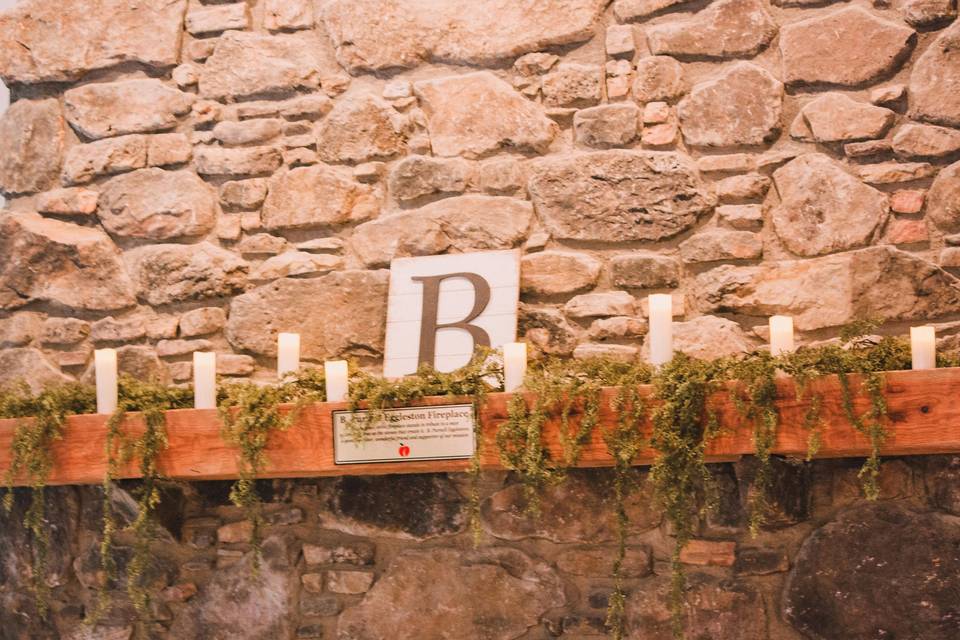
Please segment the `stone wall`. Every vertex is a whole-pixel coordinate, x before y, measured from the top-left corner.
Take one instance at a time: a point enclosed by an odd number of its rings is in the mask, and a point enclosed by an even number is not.
[[[251,574],[249,526],[228,500],[229,482],[169,486],[160,509],[162,525],[150,582],[154,596],[146,637],[175,640],[326,638],[344,640],[534,640],[603,638],[612,560],[616,553],[608,471],[577,471],[566,482],[545,492],[539,519],[523,514],[522,487],[504,473],[485,474],[482,491],[483,534],[476,548],[467,521],[470,486],[464,475],[426,475],[261,482],[269,521],[260,577]],[[714,465],[721,501],[719,510],[703,519],[698,536],[683,553],[690,589],[684,616],[690,640],[875,640],[879,638],[955,640],[960,632],[957,596],[960,582],[960,458],[926,457],[886,460],[881,477],[884,500],[867,504],[860,499],[857,460],[777,465],[771,523],[755,539],[749,535],[744,511],[751,464]],[[6,640],[51,638],[129,640],[135,615],[121,585],[112,585],[113,605],[95,629],[80,622],[94,605],[99,581],[98,536],[102,498],[98,488],[51,489],[48,499],[54,536],[50,581],[54,589],[53,613],[46,623],[37,618],[25,584],[29,555],[18,520],[26,503],[25,494],[11,517],[0,515],[0,638]],[[661,514],[651,509],[648,484],[627,505],[632,520],[626,567],[628,639],[671,640],[667,595],[673,542]],[[115,544],[121,570],[129,557],[131,540],[123,537]],[[122,490],[114,500],[122,513],[131,500]]]
[[[192,351],[216,349],[224,377],[272,379],[277,331],[299,331],[308,361],[348,355],[376,368],[383,346],[386,268],[393,257],[523,247],[521,333],[541,352],[571,356],[642,356],[646,293],[674,293],[677,347],[700,357],[749,350],[763,343],[767,315],[792,314],[804,342],[830,338],[844,322],[865,314],[887,319],[889,332],[929,320],[952,342],[960,317],[960,26],[953,0],[806,1],[548,0],[252,0],[238,3],[177,0],[24,0],[0,18],[0,76],[11,86],[13,103],[0,122],[0,186],[10,211],[0,214],[0,382],[25,376],[34,384],[89,377],[93,347],[118,346],[123,370],[176,382],[190,380]],[[219,483],[170,488],[155,619],[157,637],[586,638],[600,633],[611,556],[603,474],[598,471],[551,497],[541,525],[520,518],[512,479],[488,477],[484,543],[474,552],[464,528],[463,477],[431,477],[271,483],[275,525],[261,582],[250,582],[243,560],[245,531]],[[744,534],[740,486],[749,467],[718,466],[727,500],[687,556],[695,575],[688,623],[703,638],[957,638],[957,602],[957,460],[930,457],[887,464],[885,496],[898,499],[875,507],[858,503],[853,462],[784,468],[782,526],[753,540]],[[121,602],[99,631],[77,625],[96,585],[96,491],[71,487],[51,496],[57,548],[54,626],[36,620],[22,586],[23,546],[17,527],[4,526],[0,638],[127,638],[131,611]],[[663,589],[669,534],[645,501],[637,501],[630,559],[630,619],[636,637],[667,637]]]

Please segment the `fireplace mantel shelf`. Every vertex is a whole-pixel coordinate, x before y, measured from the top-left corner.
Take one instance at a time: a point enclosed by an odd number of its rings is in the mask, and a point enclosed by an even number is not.
[[[885,376],[891,433],[882,450],[884,455],[906,455],[960,453],[960,368],[889,372]],[[304,408],[295,425],[272,436],[267,450],[268,464],[261,477],[275,478],[467,471],[469,460],[440,460],[340,465],[333,463],[332,411],[346,409],[345,403],[317,403]],[[180,410],[167,412],[168,449],[159,455],[159,468],[166,477],[182,480],[234,479],[238,473],[238,451],[221,439],[221,422],[215,410]],[[85,415],[68,417],[64,438],[53,445],[54,464],[49,484],[93,484],[103,482],[107,462],[104,454],[107,416]],[[812,382],[810,389],[822,398],[822,440],[817,458],[861,457],[869,454],[869,440],[850,425],[843,412],[839,381],[833,376]],[[779,379],[778,406],[782,421],[774,449],[776,454],[805,457],[810,433],[803,425],[809,400],[798,400],[793,379]],[[751,427],[745,423],[724,391],[711,399],[721,418],[721,434],[708,446],[709,461],[731,461],[754,452]],[[483,430],[480,465],[487,469],[502,469],[495,443],[497,429],[506,419],[510,393],[490,393],[481,412]],[[601,434],[616,420],[609,401],[617,390],[604,388],[599,426],[583,448],[579,467],[613,466]],[[11,463],[11,443],[18,420],[0,420],[0,474],[5,474]],[[561,451],[557,422],[547,422],[543,441],[557,458]],[[456,397],[429,397],[411,405],[416,406],[451,404],[470,400]],[[135,435],[144,427],[138,414],[131,414],[124,427],[126,434]],[[636,457],[636,465],[650,464],[655,453],[647,447]],[[120,477],[137,478],[136,460],[120,470]],[[863,393],[856,394],[856,410],[864,412],[870,402]],[[851,375],[852,389],[860,389],[857,377]]]

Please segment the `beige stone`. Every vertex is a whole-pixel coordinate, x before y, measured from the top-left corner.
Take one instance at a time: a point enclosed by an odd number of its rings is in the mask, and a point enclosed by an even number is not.
[[[459,252],[490,249],[506,249],[520,244],[526,236],[533,218],[533,209],[530,203],[516,198],[479,195],[468,195],[443,199],[411,211],[382,217],[359,226],[350,241],[351,249],[366,266],[379,266],[388,264],[393,258],[420,255],[430,255],[452,250]]]
[[[415,83],[414,88],[426,116],[432,149],[435,155],[475,157],[507,146],[525,150],[545,152],[559,129],[545,114],[542,107],[525,99],[508,84],[488,71],[482,71]]]
[[[231,30],[220,38],[213,53],[206,61],[199,82],[199,92],[202,97],[216,99],[236,97],[247,97],[274,92],[289,92],[299,89],[316,89],[335,79],[342,72],[332,58],[332,53],[320,35],[312,32],[269,35]]]
[[[667,102],[649,102],[644,107],[642,117],[644,124],[662,124],[670,121],[673,117],[673,111]]]
[[[703,231],[687,239],[679,245],[680,255],[683,261],[687,263],[697,263],[732,260],[752,260],[759,259],[763,252],[763,244],[761,239],[757,234],[747,231],[742,231],[719,228],[712,228]]]
[[[266,0],[264,12],[264,25],[267,29],[274,30],[286,29],[291,30],[312,28],[314,24],[314,17],[313,4],[308,0]]]
[[[224,310],[218,307],[202,307],[188,312],[181,316],[179,323],[180,333],[185,337],[192,337],[214,333],[218,331],[224,327],[226,322],[226,315]]]
[[[258,144],[267,142],[282,135],[282,121],[275,119],[254,119],[241,122],[225,121],[217,123],[213,130],[214,137],[224,144],[229,145]]]
[[[33,312],[19,312],[5,318],[0,318],[0,349],[25,346],[29,344],[40,335],[44,318],[41,314]]]
[[[41,341],[44,345],[73,345],[86,339],[90,333],[90,324],[76,318],[64,318],[52,317],[45,321],[42,328]]]
[[[277,254],[285,251],[290,244],[283,238],[264,233],[247,236],[236,248],[241,254]]]
[[[797,255],[812,256],[852,249],[869,244],[886,219],[889,205],[884,194],[860,182],[835,161],[822,154],[812,153],[801,156],[775,172],[773,176],[781,202],[772,210],[771,217],[774,229],[785,246]]]
[[[607,28],[605,35],[605,46],[607,55],[613,57],[631,57],[636,49],[636,46],[632,27],[628,25],[612,25]]]
[[[268,259],[251,272],[251,280],[258,281],[265,281],[292,276],[321,274],[326,273],[341,266],[343,261],[340,257],[323,254],[314,254],[298,251],[287,251]]]
[[[403,151],[405,144],[404,122],[401,116],[387,103],[374,95],[365,93],[343,98],[336,103],[317,131],[317,147],[321,160],[333,162],[362,162],[374,159],[392,157]]]
[[[192,245],[157,244],[139,248],[129,252],[124,256],[132,277],[139,289],[139,296],[151,305],[160,305],[176,302],[234,295],[246,289],[248,265],[234,254],[206,242]]]
[[[248,543],[252,540],[253,532],[253,526],[251,522],[245,520],[224,525],[217,530],[217,537],[219,542],[223,544]]]
[[[107,235],[98,230],[41,217],[34,213],[9,213],[0,217],[0,255],[15,257],[0,262],[0,309],[15,309],[35,301],[43,301],[73,309],[106,311],[124,308],[134,303],[132,283],[125,273],[116,248]]]
[[[910,214],[918,213],[923,209],[926,192],[921,190],[900,190],[890,194],[890,202],[891,210],[897,213]]]
[[[175,133],[148,136],[147,141],[147,166],[164,166],[187,163],[191,158],[193,151],[189,138],[185,134]]]
[[[581,107],[593,105],[600,101],[601,95],[601,84],[603,73],[599,66],[574,63],[561,63],[543,77],[542,90],[544,98],[544,104],[551,107]]]
[[[170,67],[177,64],[186,0],[102,0],[50,2],[43,0],[21,0],[16,6],[0,15],[0,76],[9,82],[26,83],[76,80],[88,71],[102,69],[127,62],[137,62],[160,68]]]
[[[250,27],[250,14],[245,2],[229,4],[218,4],[208,5],[194,4],[187,13],[185,25],[188,32],[193,35],[200,36],[220,33],[229,30],[244,30]]]
[[[541,295],[557,295],[574,293],[591,287],[597,283],[601,269],[601,262],[587,255],[566,251],[546,251],[524,256],[521,263],[521,288],[523,292]]]
[[[721,223],[738,230],[757,231],[762,227],[763,221],[763,209],[761,205],[751,204],[744,205],[721,205],[716,208],[716,212]]]
[[[689,2],[691,0],[615,0],[613,4],[613,9],[617,19],[623,22],[645,18],[653,14],[671,7]]]
[[[610,291],[581,294],[574,297],[563,306],[565,314],[573,318],[583,318],[633,315],[636,311],[636,301],[629,293],[622,291]]]
[[[122,173],[145,167],[147,162],[147,138],[141,135],[127,135],[74,146],[69,149],[65,158],[61,180],[67,185],[88,183],[98,176]]]
[[[164,240],[205,236],[213,230],[216,224],[217,213],[215,192],[191,171],[168,172],[160,169],[150,168],[115,177],[104,185],[100,198],[97,214],[104,227],[111,235],[146,240]]]
[[[395,198],[402,201],[414,200],[420,197],[441,193],[447,194],[464,192],[471,177],[471,163],[461,159],[434,158],[427,156],[411,155],[392,166],[389,177],[390,194]]]
[[[39,194],[36,199],[36,207],[38,212],[66,216],[86,216],[95,213],[100,194],[96,191],[79,187],[58,189]]]
[[[217,375],[228,376],[248,376],[254,373],[256,366],[256,362],[254,358],[248,355],[236,354],[218,354],[216,365]]]
[[[647,288],[652,289],[673,287],[679,285],[680,265],[676,259],[653,252],[643,251],[637,251],[632,253],[619,255],[612,258],[610,264],[612,282],[616,287],[633,288]]]
[[[893,84],[876,88],[871,90],[868,95],[870,102],[879,106],[886,106],[890,107],[895,106],[905,98],[906,94],[906,86],[902,84]]]
[[[695,85],[689,96],[681,101],[677,109],[684,138],[689,145],[722,147],[740,145],[759,145],[769,140],[779,131],[782,109],[783,85],[765,70],[751,63],[743,62],[728,68],[715,78]]]
[[[181,339],[163,339],[158,342],[156,347],[159,357],[177,357],[191,354],[196,351],[209,351],[213,349],[213,343],[208,340],[202,339],[187,340]]]
[[[689,356],[709,361],[724,357],[737,356],[754,351],[758,345],[737,323],[729,319],[713,316],[700,316],[689,321],[673,323],[673,341],[674,349]],[[645,342],[643,352],[644,356],[649,353],[649,345]]]
[[[956,44],[960,36],[960,22],[955,22],[937,37],[916,60],[910,75],[909,88],[909,105],[911,117],[938,124],[955,127],[960,126],[960,49]]]
[[[91,327],[90,336],[91,340],[99,343],[103,342],[126,343],[137,341],[146,336],[146,325],[142,317],[131,317],[119,320],[109,316],[93,323]]]
[[[348,594],[354,595],[365,593],[371,588],[374,582],[374,574],[370,572],[359,571],[331,570],[327,572],[327,578],[326,585],[328,590],[333,593]]]
[[[0,191],[11,194],[37,192],[53,186],[58,175],[63,157],[65,126],[58,101],[54,99],[36,100],[21,99],[14,102],[0,117]],[[0,29],[2,29],[4,17],[0,16]],[[4,38],[0,30],[0,43]],[[0,65],[4,54],[0,52]]]
[[[960,232],[960,162],[955,162],[940,171],[927,194],[927,206],[929,219],[939,228],[949,233],[955,233]]]
[[[880,18],[860,6],[849,6],[827,13],[818,13],[812,17],[785,25],[781,30],[779,44],[783,62],[784,80],[788,85],[823,84],[854,86],[875,80],[897,67],[909,51],[915,39],[913,30],[901,24]],[[869,41],[870,46],[862,46]]]
[[[856,167],[856,172],[864,182],[872,184],[889,184],[914,181],[932,176],[936,173],[936,167],[928,163],[916,162],[883,162],[881,163],[860,165]]]
[[[911,159],[934,159],[949,156],[960,151],[960,131],[944,127],[911,123],[907,123],[899,128],[895,133],[892,140],[892,148],[898,158]]]
[[[594,22],[605,4],[602,0],[446,0],[441,3],[412,4],[401,0],[334,0],[323,7],[322,18],[337,50],[337,58],[350,72],[386,70],[401,67],[414,67],[427,60],[472,64],[485,64],[554,46],[588,40],[593,34]]]
[[[625,103],[618,103],[593,107],[577,111],[573,118],[575,138],[578,143],[587,146],[597,148],[608,148],[626,145],[636,137],[637,133],[640,114],[639,109],[635,104]]]
[[[960,302],[960,281],[923,259],[888,246],[881,246],[807,260],[782,262],[750,267],[721,266],[698,276],[695,285],[699,306],[705,311],[731,312],[762,317],[778,314],[793,315],[797,330],[804,331],[843,325],[856,318],[871,317],[887,320],[931,320],[954,312]]]
[[[777,33],[777,27],[762,0],[718,0],[688,19],[662,23],[645,29],[651,52],[657,55],[672,55],[717,58],[746,57],[753,56],[766,47]]]
[[[713,172],[744,172],[753,170],[755,167],[755,162],[753,156],[746,154],[729,154],[727,155],[721,155],[705,156],[698,158],[697,163],[698,169],[702,172],[706,173]]]
[[[633,85],[633,97],[637,102],[644,103],[655,101],[673,100],[681,96],[686,90],[682,66],[676,59],[668,56],[652,56],[639,59],[636,66],[636,78]]]
[[[157,131],[172,128],[177,122],[179,116],[189,113],[196,97],[153,79],[135,79],[106,83],[91,83],[66,91],[64,95],[66,118],[75,130],[90,139],[96,139],[125,134]]]
[[[282,155],[276,148],[267,146],[260,147],[223,148],[217,147],[200,147],[196,149],[194,155],[198,173],[202,175],[233,176],[270,174],[282,165]]]
[[[29,348],[0,349],[0,386],[21,382],[26,383],[34,393],[38,393],[46,387],[69,382],[72,378],[64,374],[47,359],[40,350]]]
[[[762,198],[767,192],[771,182],[769,178],[761,174],[752,173],[724,178],[715,184],[715,193],[721,202],[739,201]]]
[[[267,180],[262,178],[256,178],[247,180],[225,182],[220,188],[220,201],[224,206],[242,209],[251,209],[258,208],[263,202],[267,194]]]
[[[957,10],[955,4],[950,0],[899,0],[898,4],[905,21],[909,24],[916,27],[932,27],[951,20],[957,17]]]
[[[528,187],[535,206],[546,228],[557,238],[614,242],[629,240],[660,240],[672,237],[692,227],[700,216],[713,207],[713,199],[700,179],[692,160],[675,153],[610,150],[540,160],[534,163]]]
[[[843,145],[844,154],[848,157],[853,158],[871,158],[886,155],[892,153],[892,143],[888,140],[867,140],[869,141],[848,143]]]
[[[582,360],[601,359],[625,362],[632,362],[636,360],[640,350],[636,347],[628,345],[598,343],[584,343],[576,346],[572,354],[575,359]]]
[[[680,556],[680,561],[685,564],[708,566],[718,566],[729,567],[733,566],[735,560],[736,542],[732,541],[721,541],[694,539],[689,541],[681,551]]]
[[[263,206],[263,224],[267,230],[306,228],[337,225],[364,220],[375,216],[379,208],[378,199],[369,187],[355,182],[350,172],[344,169],[321,164],[315,166],[298,168],[277,174],[269,180],[268,194]]]
[[[558,62],[559,56],[552,54],[540,52],[529,53],[519,57],[514,63],[514,67],[521,75],[530,76],[546,73]]]
[[[615,316],[617,317],[600,318],[593,321],[590,326],[588,334],[591,339],[601,341],[634,338],[641,337],[647,333],[648,329],[647,321],[639,318],[626,316]]]
[[[388,272],[381,271],[337,271],[315,279],[281,279],[232,299],[227,327],[227,338],[235,348],[271,356],[276,354],[277,332],[289,331],[301,333],[303,357],[320,360],[340,356],[379,354],[383,348]]]
[[[831,92],[818,97],[802,107],[800,116],[804,118],[815,140],[819,142],[839,142],[882,137],[893,124],[896,114],[891,110],[856,101],[841,93]]]

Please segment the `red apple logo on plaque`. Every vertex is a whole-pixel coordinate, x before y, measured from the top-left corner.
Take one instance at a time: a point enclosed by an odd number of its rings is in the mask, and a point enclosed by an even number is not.
[[[410,454],[410,447],[400,442],[400,446],[398,452],[401,457],[408,457]]]

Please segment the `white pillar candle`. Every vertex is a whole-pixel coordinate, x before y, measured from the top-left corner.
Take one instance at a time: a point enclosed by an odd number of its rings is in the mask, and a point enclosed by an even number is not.
[[[911,327],[911,343],[912,367],[914,370],[921,369],[931,369],[936,368],[935,328],[931,326],[922,326],[918,327]]]
[[[97,414],[112,414],[116,411],[118,404],[118,375],[117,354],[115,349],[100,349],[95,351],[95,367],[97,410]]]
[[[348,363],[342,359],[335,361],[328,361],[324,363],[327,402],[343,402],[347,400],[349,390],[348,373]]]
[[[527,367],[527,347],[526,343],[515,342],[503,344],[504,376],[504,390],[507,392],[513,392],[523,385]]]
[[[216,409],[216,354],[211,352],[193,352],[195,409]]]
[[[648,308],[649,330],[648,334],[649,354],[651,364],[659,366],[670,361],[673,355],[672,332],[672,296],[668,294],[651,294],[648,298]]]
[[[277,368],[278,378],[282,379],[289,373],[296,373],[300,368],[300,335],[296,333],[279,333],[278,338],[278,361]]]
[[[770,353],[774,356],[778,356],[795,351],[793,322],[791,317],[787,316],[776,315],[769,318],[770,342]]]

